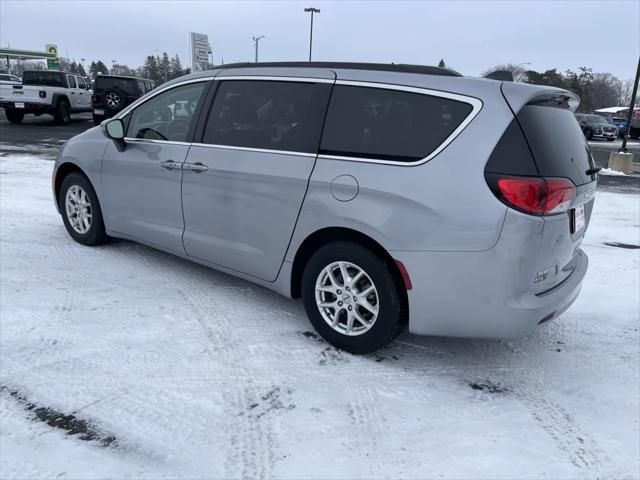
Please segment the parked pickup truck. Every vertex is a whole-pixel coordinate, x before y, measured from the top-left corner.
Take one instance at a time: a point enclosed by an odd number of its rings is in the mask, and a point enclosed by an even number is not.
[[[13,123],[21,123],[25,114],[33,114],[37,116],[44,114],[52,115],[57,123],[65,124],[69,122],[71,113],[91,111],[91,92],[85,81],[81,76],[52,70],[24,71],[22,85],[0,85],[0,107],[4,108],[7,119]]]

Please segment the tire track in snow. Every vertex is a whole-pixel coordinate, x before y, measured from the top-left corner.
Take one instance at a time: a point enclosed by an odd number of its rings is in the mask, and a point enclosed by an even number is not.
[[[532,416],[549,435],[558,449],[566,453],[571,463],[579,469],[584,471],[585,475],[595,473],[598,478],[619,478],[619,475],[615,474],[613,465],[610,459],[590,435],[582,431],[568,411],[558,404],[548,399],[532,396],[527,393],[525,398],[531,399],[525,402],[529,404]]]

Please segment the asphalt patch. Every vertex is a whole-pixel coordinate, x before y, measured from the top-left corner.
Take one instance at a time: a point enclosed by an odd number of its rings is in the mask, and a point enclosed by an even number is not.
[[[80,440],[89,441],[94,441],[105,447],[115,445],[116,439],[114,436],[107,436],[102,434],[87,421],[78,418],[72,414],[66,414],[49,407],[40,406],[30,401],[24,396],[17,391],[6,386],[2,385],[0,391],[4,392],[16,400],[27,412],[31,413],[34,419],[45,423],[51,427],[65,431],[69,435],[77,435]]]
[[[471,382],[469,385],[472,389],[492,394],[504,394],[509,393],[509,389],[503,386],[499,383],[495,384],[491,382],[487,381],[486,382],[480,383]]]

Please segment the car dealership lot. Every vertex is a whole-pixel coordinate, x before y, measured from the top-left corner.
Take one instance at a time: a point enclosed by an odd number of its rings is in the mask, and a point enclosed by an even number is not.
[[[104,477],[177,478],[229,477],[354,478],[391,477],[498,478],[637,478],[639,450],[639,250],[620,247],[638,245],[638,195],[600,191],[584,247],[592,262],[580,297],[568,313],[526,338],[506,342],[418,337],[406,334],[377,355],[354,356],[337,351],[319,339],[308,324],[301,305],[249,283],[130,242],[116,241],[101,248],[85,248],[69,239],[50,197],[51,147],[40,156],[17,154],[24,145],[5,144],[0,147],[0,275],[2,279],[0,333],[0,477]]]

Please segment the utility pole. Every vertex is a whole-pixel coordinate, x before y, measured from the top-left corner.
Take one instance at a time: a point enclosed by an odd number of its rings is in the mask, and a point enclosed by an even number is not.
[[[627,138],[629,135],[631,124],[631,122],[635,112],[635,102],[638,90],[638,86],[640,78],[640,59],[639,57],[637,68],[631,99],[630,107],[627,118],[627,122],[626,131],[623,140],[622,146],[619,152],[627,152],[626,146],[627,144]]]
[[[620,171],[627,174],[632,173],[633,161],[633,154],[627,151],[627,137],[629,136],[632,120],[635,115],[635,102],[638,90],[638,86],[640,79],[640,59],[639,57],[634,83],[627,120],[626,130],[624,133],[621,149],[616,152],[611,152],[609,158],[608,167],[613,170]]]
[[[312,53],[313,31],[313,25],[314,13],[320,13],[320,9],[314,8],[315,7],[304,8],[304,12],[311,13],[310,28],[309,52],[309,62],[311,62],[312,58]]]
[[[259,42],[261,39],[266,38],[264,35],[261,35],[257,37],[254,36],[252,37],[254,42],[255,42],[255,63],[258,63],[258,58]]]

